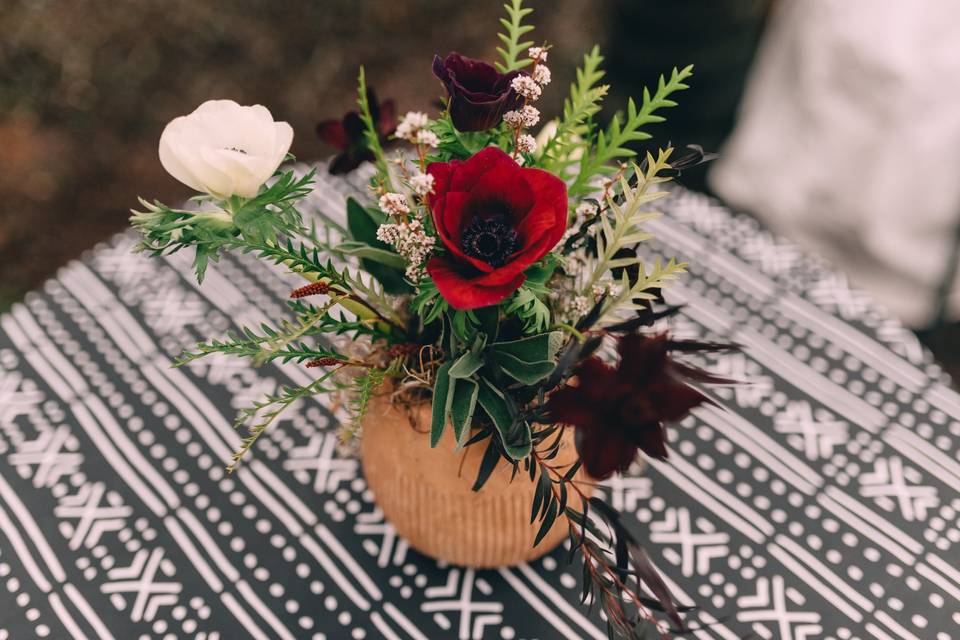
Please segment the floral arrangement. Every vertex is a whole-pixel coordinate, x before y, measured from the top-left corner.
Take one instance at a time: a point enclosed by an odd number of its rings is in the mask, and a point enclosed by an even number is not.
[[[247,253],[303,276],[305,283],[290,294],[289,317],[200,344],[177,361],[178,366],[215,353],[251,358],[254,364],[295,362],[319,372],[306,387],[288,387],[241,412],[236,425],[247,431],[229,469],[235,468],[283,409],[308,396],[333,393],[350,411],[340,437],[346,447],[360,438],[369,403],[376,394],[390,393],[394,403],[430,403],[429,439],[434,447],[451,428],[458,447],[482,447],[484,453],[474,486],[479,491],[498,464],[512,467],[515,482],[535,483],[530,522],[538,523],[537,543],[554,525],[567,527],[570,552],[583,561],[583,600],[600,605],[612,637],[644,638],[684,628],[683,613],[636,538],[621,522],[617,512],[573,479],[579,471],[598,481],[628,468],[640,451],[659,460],[667,457],[665,426],[707,399],[696,384],[723,382],[681,360],[684,353],[725,348],[721,345],[675,340],[651,327],[677,309],[664,306],[659,290],[685,270],[676,260],[644,264],[636,246],[650,238],[643,224],[657,215],[648,207],[667,193],[660,186],[684,169],[707,159],[697,146],[681,156],[668,147],[639,159],[629,145],[650,137],[643,127],[664,120],[659,111],[675,105],[670,96],[685,87],[692,68],[676,69],[602,128],[595,120],[607,91],[597,47],[585,55],[560,114],[532,133],[542,120],[537,101],[550,86],[549,46],[526,41],[528,8],[515,0],[506,5],[499,60],[493,65],[455,53],[433,59],[432,71],[447,92],[439,115],[410,111],[397,121],[393,102],[378,103],[360,70],[358,109],[341,120],[320,123],[318,134],[341,152],[329,168],[342,174],[369,160],[376,168],[370,184],[373,206],[349,199],[345,225],[331,216],[297,209],[311,188],[313,173],[301,176],[282,168],[292,141],[292,129],[262,106],[244,107],[230,101],[210,101],[169,123],[159,140],[159,160],[171,175],[200,193],[186,209],[145,201],[130,219],[144,237],[138,248],[158,256],[192,247],[197,278],[226,251]],[[574,429],[578,462],[563,470],[552,464],[561,434]],[[383,150],[388,142],[404,146],[390,157]]]

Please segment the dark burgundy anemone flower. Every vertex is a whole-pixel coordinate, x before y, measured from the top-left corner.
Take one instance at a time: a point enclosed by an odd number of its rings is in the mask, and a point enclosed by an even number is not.
[[[364,126],[357,111],[350,111],[340,120],[331,119],[320,122],[315,129],[321,140],[341,152],[333,160],[328,171],[332,174],[342,174],[350,172],[364,162],[373,160],[374,156],[368,145],[364,135]],[[394,101],[389,99],[380,104],[373,89],[367,88],[367,97],[372,117],[377,127],[381,145],[387,146],[388,138],[396,128],[396,114]]]
[[[651,336],[631,334],[620,338],[618,345],[620,360],[616,368],[595,357],[586,360],[575,370],[576,386],[568,385],[551,395],[547,405],[550,419],[558,423],[571,424],[576,428],[576,443],[586,471],[592,478],[605,479],[615,472],[627,470],[639,450],[656,459],[665,459],[667,455],[665,424],[680,420],[693,408],[710,400],[688,383],[695,381],[713,383],[729,382],[672,359],[670,350],[693,351],[699,343],[670,341],[666,334]],[[712,349],[716,346],[704,344],[703,348]]]
[[[519,108],[522,103],[522,99],[511,86],[511,80],[522,73],[518,71],[501,74],[491,64],[452,52],[442,59],[438,56],[434,57],[433,72],[443,83],[448,93],[450,115],[456,129],[463,132],[483,131],[496,126],[506,111]]]
[[[464,161],[436,162],[427,166],[427,172],[434,177],[434,191],[428,198],[436,231],[447,253],[430,259],[426,269],[444,298],[454,309],[471,309],[497,304],[518,289],[525,280],[524,271],[551,251],[560,240],[566,228],[568,203],[565,183],[554,175],[541,169],[520,167],[514,159],[496,147],[486,147]]]

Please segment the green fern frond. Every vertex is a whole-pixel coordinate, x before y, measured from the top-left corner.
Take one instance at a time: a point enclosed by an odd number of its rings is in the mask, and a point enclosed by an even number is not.
[[[352,439],[357,434],[368,411],[370,402],[373,392],[383,384],[387,376],[387,370],[371,368],[354,378],[348,408],[350,417],[348,426],[340,431],[340,437],[342,441]]]
[[[298,359],[298,349],[300,354],[308,353],[309,349],[297,346],[299,341],[322,319],[326,316],[330,309],[342,300],[342,296],[332,296],[326,304],[311,314],[302,318],[296,323],[284,322],[278,332],[262,344],[258,352],[253,355],[253,365],[259,366],[265,363],[279,358],[286,362],[293,359]],[[308,355],[297,360],[302,361],[312,357]]]
[[[609,85],[598,85],[605,73],[600,67],[603,60],[599,47],[595,45],[589,53],[585,54],[582,65],[577,69],[575,81],[571,84],[569,97],[564,100],[563,117],[559,122],[554,136],[547,142],[542,153],[541,166],[548,171],[561,174],[578,161],[573,157],[576,150],[589,144],[585,139],[589,131],[588,121],[600,110],[602,101],[609,89]]]
[[[404,320],[394,307],[391,298],[376,279],[368,274],[365,279],[360,271],[353,271],[345,268],[341,273],[344,282],[349,290],[364,300],[370,308],[374,309],[383,317],[399,327],[404,326]]]
[[[360,112],[360,118],[364,125],[364,135],[368,147],[374,155],[374,161],[377,171],[377,178],[388,191],[394,191],[390,178],[389,169],[384,152],[379,140],[379,132],[372,116],[367,95],[367,89],[365,77],[365,69],[361,65],[358,76],[358,104]]]
[[[664,266],[658,259],[650,273],[634,250],[624,257],[621,250],[632,247],[651,238],[652,234],[642,229],[645,222],[658,217],[660,213],[644,210],[646,205],[667,195],[667,191],[650,189],[656,185],[668,182],[671,178],[659,175],[670,167],[669,161],[673,148],[659,150],[656,159],[650,152],[646,156],[645,168],[631,163],[637,186],[631,186],[627,178],[622,175],[619,183],[620,197],[607,196],[609,211],[598,215],[601,227],[596,239],[597,255],[591,274],[581,289],[582,296],[589,294],[595,284],[610,281],[604,280],[607,273],[619,271],[623,273],[610,284],[615,285],[605,302],[597,323],[612,315],[640,309],[643,301],[655,298],[648,290],[662,287],[685,271],[686,265],[672,259]],[[632,279],[628,273],[634,268],[637,274]]]
[[[620,158],[627,158],[635,156],[636,152],[626,146],[630,143],[651,138],[649,134],[640,129],[648,124],[663,122],[665,118],[655,113],[660,109],[676,106],[677,103],[669,98],[672,93],[689,87],[683,82],[693,74],[693,65],[689,65],[681,69],[674,68],[668,81],[661,74],[656,91],[652,96],[648,89],[644,88],[642,104],[639,109],[631,98],[628,102],[626,119],[621,123],[620,115],[615,115],[606,129],[598,134],[592,153],[587,153],[581,158],[579,174],[568,190],[570,196],[579,196],[588,194],[594,191],[595,187],[591,182],[597,176],[612,173],[615,169],[610,163]]]
[[[520,41],[523,36],[533,30],[534,26],[523,24],[523,19],[533,11],[533,9],[523,7],[523,0],[511,0],[503,6],[507,13],[507,18],[501,18],[500,21],[506,33],[499,33],[498,37],[504,46],[496,48],[502,59],[502,62],[495,62],[496,68],[502,73],[518,70],[528,66],[532,61],[522,54],[533,45],[533,41]]]
[[[663,191],[650,192],[650,187],[670,180],[658,175],[669,167],[669,159],[673,149],[659,150],[657,158],[647,153],[647,165],[645,169],[633,162],[633,171],[637,184],[633,188],[625,177],[621,177],[620,185],[622,202],[617,202],[618,198],[610,196],[606,199],[610,211],[597,215],[601,227],[596,238],[596,257],[589,278],[582,284],[581,295],[589,295],[594,284],[598,284],[611,269],[622,269],[640,261],[635,257],[616,257],[621,249],[635,245],[650,238],[651,234],[643,230],[642,225],[649,220],[658,217],[658,213],[641,210],[644,205],[667,194]]]
[[[550,325],[551,318],[550,309],[541,297],[547,293],[546,288],[539,292],[532,286],[524,285],[519,288],[504,311],[508,316],[515,314],[520,318],[523,324],[523,333],[528,334],[540,333],[547,330]]]
[[[295,243],[289,239],[284,243],[274,243],[267,241],[235,240],[232,248],[237,249],[244,253],[256,253],[260,257],[278,265],[282,264],[293,272],[302,274],[310,280],[318,280],[322,279],[333,285],[347,287],[346,281],[330,260],[322,261],[318,249],[302,243]]]
[[[286,409],[298,400],[322,393],[331,393],[337,390],[336,386],[328,387],[323,385],[336,373],[339,367],[332,369],[310,384],[302,387],[281,387],[280,392],[256,402],[250,407],[240,411],[233,426],[238,428],[248,421],[253,421],[247,429],[246,435],[242,437],[240,445],[232,455],[232,461],[227,467],[228,474],[234,472],[239,464],[254,445],[258,439],[279,416]]]
[[[242,336],[231,332],[222,339],[214,339],[207,342],[197,344],[193,351],[185,351],[175,360],[173,366],[180,367],[207,356],[217,353],[240,357],[249,357],[260,363],[277,360],[283,363],[304,361],[325,358],[335,358],[345,360],[346,358],[334,351],[321,346],[311,346],[301,342],[291,341],[282,348],[269,348],[281,337],[282,333],[264,324],[261,328],[262,333],[257,333],[254,329],[246,327],[242,328]]]

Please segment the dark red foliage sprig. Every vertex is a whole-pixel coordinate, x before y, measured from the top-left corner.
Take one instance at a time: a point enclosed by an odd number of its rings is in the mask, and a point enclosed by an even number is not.
[[[332,119],[321,121],[316,128],[317,134],[321,140],[340,152],[331,162],[329,172],[334,175],[348,173],[364,162],[374,160],[374,153],[369,147],[365,134],[365,128],[358,111],[349,111],[340,120]],[[380,104],[373,88],[367,88],[367,100],[370,107],[371,116],[376,126],[381,145],[386,146],[396,127],[396,111],[394,101],[389,99]]]
[[[710,400],[690,383],[728,383],[732,382],[674,359],[670,352],[688,352],[730,348],[725,345],[671,340],[666,333],[648,336],[633,332],[618,339],[619,362],[614,367],[594,355],[579,364],[567,384],[550,396],[546,408],[550,419],[557,423],[572,424],[576,429],[576,443],[585,469],[593,478],[602,479],[628,468],[639,450],[656,459],[665,459],[668,455],[665,425],[679,420],[695,407]]]

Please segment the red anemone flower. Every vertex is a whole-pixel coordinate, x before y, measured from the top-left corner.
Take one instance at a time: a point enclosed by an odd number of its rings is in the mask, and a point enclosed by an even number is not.
[[[670,341],[665,333],[651,337],[632,333],[621,338],[618,345],[620,361],[617,367],[610,366],[597,357],[588,358],[576,370],[576,386],[566,386],[551,395],[547,407],[551,419],[559,423],[573,424],[576,429],[576,443],[586,471],[592,478],[603,479],[618,471],[626,471],[639,450],[656,459],[665,459],[667,455],[665,424],[680,420],[693,408],[709,400],[705,395],[690,385],[690,381],[713,383],[729,382],[670,358],[669,352],[674,349],[695,350],[715,346],[699,343]]]
[[[499,303],[520,287],[525,279],[524,271],[547,254],[559,242],[566,228],[568,204],[565,183],[553,174],[539,169],[521,167],[507,154],[495,147],[487,147],[466,160],[430,164],[426,171],[435,178],[434,192],[429,198],[434,224],[447,253],[429,260],[427,270],[443,296],[454,309],[472,309]]]

